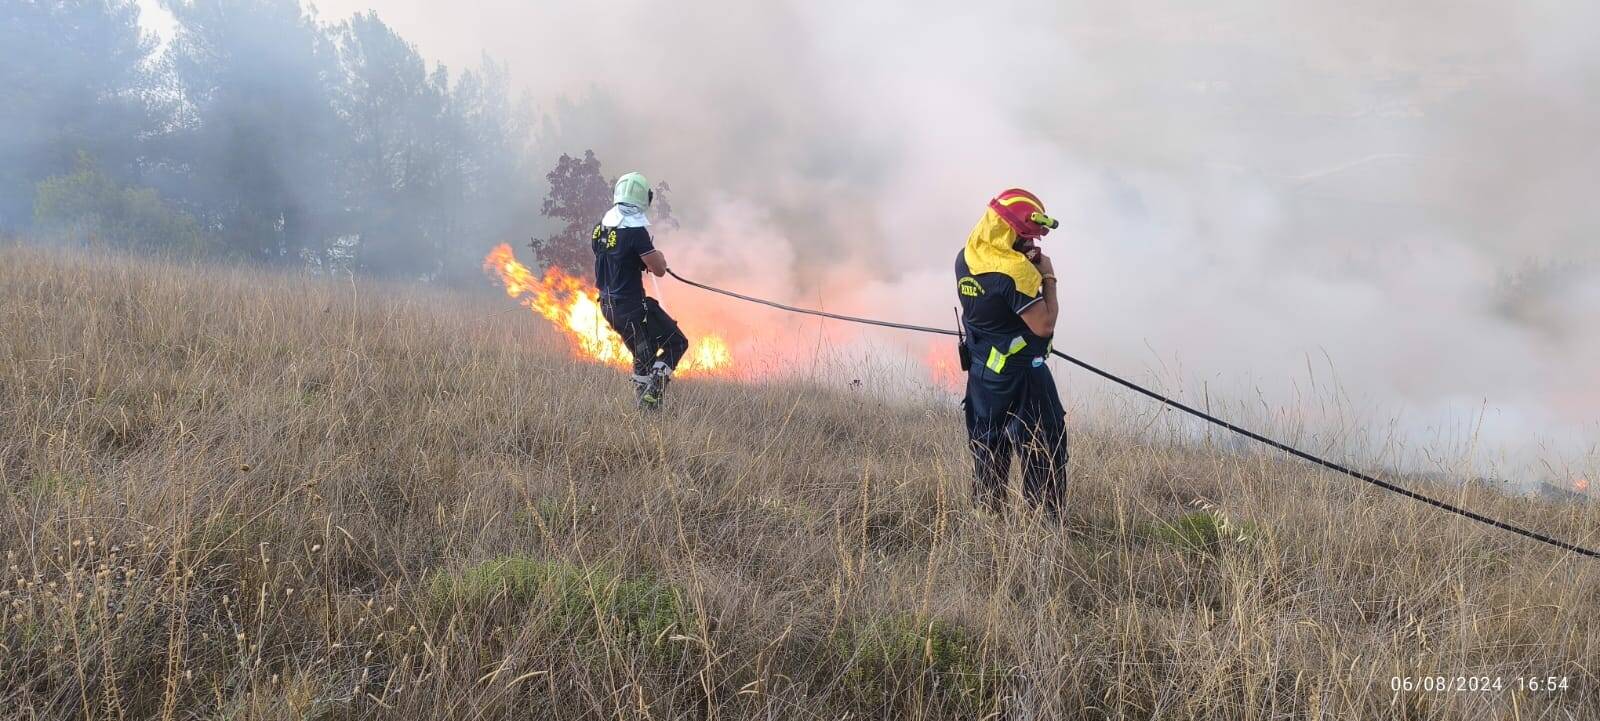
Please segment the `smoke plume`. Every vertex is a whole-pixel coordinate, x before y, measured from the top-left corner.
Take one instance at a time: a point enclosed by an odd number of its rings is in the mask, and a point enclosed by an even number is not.
[[[1401,438],[1417,443],[1462,441],[1473,434],[1523,460],[1543,453],[1580,461],[1594,435],[1600,391],[1600,272],[1595,251],[1600,189],[1600,55],[1590,50],[1597,10],[1574,3],[1323,3],[1313,8],[1258,1],[1125,5],[1079,2],[854,2],[442,4],[410,0],[334,0],[318,4],[330,18],[372,8],[429,55],[460,66],[493,55],[549,114],[541,145],[551,155],[594,147],[611,173],[637,169],[671,183],[682,229],[664,244],[678,269],[699,279],[876,316],[948,326],[954,299],[950,263],[989,196],[1017,185],[1038,192],[1064,225],[1044,242],[1063,276],[1060,348],[1184,391],[1299,408],[1310,417],[1330,398],[1361,422],[1394,422]],[[1092,382],[1063,372],[1069,396]]]

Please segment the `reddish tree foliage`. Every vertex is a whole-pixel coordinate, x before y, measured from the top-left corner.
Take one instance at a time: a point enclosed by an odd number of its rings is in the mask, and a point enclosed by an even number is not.
[[[567,272],[592,279],[594,257],[590,245],[593,228],[612,204],[612,190],[615,179],[606,177],[601,173],[599,161],[592,150],[586,150],[581,160],[562,153],[555,168],[546,175],[550,188],[541,208],[542,215],[563,222],[563,226],[557,233],[546,238],[534,238],[530,243],[541,265],[558,267]],[[666,194],[669,189],[665,182],[656,185],[651,212],[653,234],[659,234],[660,228],[677,228]]]
[[[542,215],[563,222],[563,227],[555,234],[544,239],[534,238],[530,244],[542,265],[558,267],[568,272],[588,277],[592,275],[593,257],[589,243],[593,227],[611,205],[612,188],[600,171],[600,164],[592,150],[586,150],[581,160],[562,153],[555,168],[546,175],[550,188],[541,208]]]

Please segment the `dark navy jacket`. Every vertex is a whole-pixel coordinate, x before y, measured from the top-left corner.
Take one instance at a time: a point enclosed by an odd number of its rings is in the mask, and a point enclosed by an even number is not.
[[[596,256],[595,277],[601,303],[621,308],[642,307],[645,294],[642,275],[646,268],[643,257],[656,251],[646,228],[609,228],[598,224],[593,231],[592,249]]]
[[[1050,340],[1031,333],[1020,314],[1035,303],[1043,302],[1043,293],[1031,297],[1017,290],[1015,282],[1009,275],[996,272],[973,275],[969,272],[964,253],[958,253],[955,265],[955,272],[967,345],[972,355],[974,369],[985,368],[995,373],[1018,372],[1050,354]]]

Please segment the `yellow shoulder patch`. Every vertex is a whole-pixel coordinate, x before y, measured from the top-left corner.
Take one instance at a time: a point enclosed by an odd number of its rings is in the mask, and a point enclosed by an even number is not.
[[[977,297],[982,295],[984,291],[980,283],[973,277],[969,276],[961,278],[958,282],[958,290],[961,295],[971,297]]]

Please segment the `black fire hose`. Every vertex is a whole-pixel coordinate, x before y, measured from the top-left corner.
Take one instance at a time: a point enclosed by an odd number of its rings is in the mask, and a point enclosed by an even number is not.
[[[1471,511],[1421,494],[1275,440],[1169,398],[1058,350],[1051,350],[1052,354],[1095,375],[1195,417],[1308,462],[1445,511],[1567,551],[1592,558],[1600,558],[1598,551],[1561,540]],[[960,336],[958,331],[857,317],[792,306],[721,289],[690,280],[668,270],[672,277],[688,285],[733,298],[790,312],[867,325],[948,336]]]

